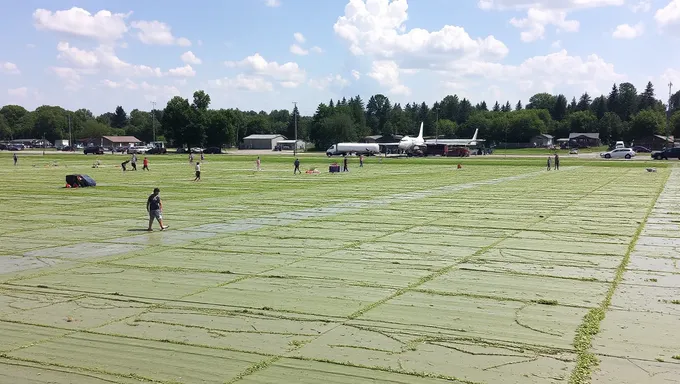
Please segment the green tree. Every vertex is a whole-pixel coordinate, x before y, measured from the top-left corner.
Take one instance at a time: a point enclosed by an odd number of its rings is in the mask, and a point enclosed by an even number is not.
[[[592,102],[592,98],[590,96],[586,91],[580,98],[576,108],[578,112],[579,111],[586,111],[590,110],[590,106]]]
[[[593,100],[590,106],[590,110],[597,118],[598,119],[602,119],[604,116],[607,111],[608,113],[607,105],[607,101],[606,99],[603,95],[598,97]]]
[[[110,120],[110,126],[114,128],[123,128],[127,125],[128,121],[128,118],[126,113],[122,106],[117,106],[113,115]]]
[[[648,137],[655,134],[663,134],[665,131],[665,116],[657,111],[647,109],[639,112],[632,118],[630,129],[630,135],[632,139],[638,139]]]
[[[4,105],[0,110],[0,114],[5,118],[10,130],[15,132],[19,131],[20,127],[18,126],[21,119],[29,113],[24,107],[17,105]]]
[[[639,110],[651,109],[655,108],[656,104],[656,100],[655,95],[653,84],[649,81],[646,86],[645,91],[641,94],[639,98]]]
[[[79,133],[78,138],[100,138],[104,136],[108,135],[112,133],[111,127],[100,123],[93,119],[90,119],[85,121],[82,129]]]
[[[6,119],[4,115],[0,113],[0,139],[11,139],[12,137],[12,130]]]
[[[192,113],[192,109],[188,100],[178,96],[176,96],[169,100],[163,112],[163,118],[162,122],[163,130],[166,138],[172,141],[175,146],[180,147],[190,143],[188,142],[186,132],[191,123]]]
[[[611,144],[618,140],[623,139],[623,134],[624,128],[623,123],[619,116],[612,112],[606,112],[602,118],[598,122],[598,131],[600,135],[601,141]]]
[[[437,132],[438,137],[443,138],[452,137],[456,137],[457,128],[457,124],[451,120],[445,119],[440,119],[437,123]]]
[[[523,109],[523,106],[521,100],[519,100],[516,105],[515,107],[515,111],[519,111]]]
[[[593,113],[589,111],[578,111],[569,115],[567,119],[570,127],[570,132],[580,132],[593,133],[598,131],[597,119]]]
[[[539,93],[534,95],[529,99],[529,103],[526,107],[526,109],[544,109],[550,111],[554,108],[556,100],[555,96],[548,93]]]
[[[492,112],[499,112],[501,111],[501,107],[499,103],[498,102],[497,100],[494,105],[492,110],[494,111]]]
[[[552,118],[557,121],[561,121],[566,117],[567,113],[567,99],[562,93],[555,98],[555,105],[551,108],[552,112]]]

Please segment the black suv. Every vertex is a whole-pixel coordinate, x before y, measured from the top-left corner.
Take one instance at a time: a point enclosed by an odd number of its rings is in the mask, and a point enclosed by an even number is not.
[[[104,155],[104,148],[99,146],[95,146],[93,147],[89,147],[85,148],[83,152],[85,155],[90,154]]]
[[[673,148],[668,148],[662,151],[656,151],[651,153],[651,157],[655,160],[667,160],[670,158],[678,158],[680,161],[680,147],[677,147]]]

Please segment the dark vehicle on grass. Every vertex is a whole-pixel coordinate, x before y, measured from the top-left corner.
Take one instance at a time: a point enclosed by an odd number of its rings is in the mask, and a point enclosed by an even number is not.
[[[651,152],[651,158],[655,160],[667,160],[671,158],[678,158],[680,161],[680,147],[677,147],[673,148],[668,148],[662,151],[657,151]]]
[[[145,152],[149,155],[156,154],[167,154],[167,148],[155,147],[153,148],[152,148]]]
[[[204,155],[205,154],[221,154],[223,153],[221,148],[219,147],[209,147],[203,150]]]
[[[85,155],[90,154],[103,155],[104,153],[105,152],[103,147],[97,146],[92,146],[94,147],[89,147],[85,148],[83,152]]]
[[[631,147],[632,150],[638,153],[649,153],[653,152],[649,149],[643,146],[635,146]]]

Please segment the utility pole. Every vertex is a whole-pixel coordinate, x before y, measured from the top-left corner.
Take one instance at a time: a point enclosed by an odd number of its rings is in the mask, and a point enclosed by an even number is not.
[[[294,120],[295,137],[294,150],[294,157],[298,156],[297,155],[297,139],[298,141],[297,134],[297,112],[296,114],[297,108],[297,102],[293,102],[294,106],[293,114]]]
[[[435,127],[436,131],[435,144],[436,146],[438,143],[438,121],[439,107],[437,107],[436,110],[436,123]]]
[[[151,101],[152,107],[152,125],[153,137],[153,141],[156,142],[155,122],[155,107],[156,103],[155,101]]]
[[[667,111],[666,132],[666,146],[668,146],[669,138],[670,124],[670,120],[672,111],[671,109],[672,89],[673,83],[669,81],[668,87],[669,85],[669,94]]]
[[[72,135],[71,122],[71,118],[70,114],[66,117],[68,117],[69,138],[69,147],[72,151],[73,150],[72,145]]]

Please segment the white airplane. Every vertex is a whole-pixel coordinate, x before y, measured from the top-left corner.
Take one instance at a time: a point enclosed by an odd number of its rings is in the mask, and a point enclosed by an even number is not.
[[[462,146],[474,146],[481,142],[486,141],[481,139],[477,139],[478,128],[471,139],[434,139],[424,140],[423,135],[423,128],[424,124],[422,121],[421,123],[419,134],[417,137],[404,136],[398,144],[398,148],[406,152],[418,151],[420,149],[424,149],[427,145],[440,144]]]
[[[399,149],[407,152],[417,150],[421,147],[425,147],[426,144],[423,138],[423,122],[421,122],[420,130],[418,136],[414,138],[407,135],[402,138],[398,144]]]
[[[426,141],[426,144],[443,144],[447,145],[468,146],[474,146],[478,143],[486,141],[482,139],[477,139],[478,129],[476,129],[472,138],[470,139],[431,139]]]

